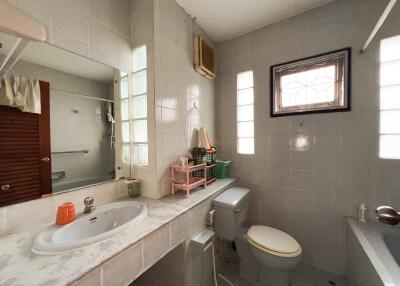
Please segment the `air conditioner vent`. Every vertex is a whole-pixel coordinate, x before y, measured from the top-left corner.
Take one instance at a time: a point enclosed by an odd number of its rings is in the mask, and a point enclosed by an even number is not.
[[[194,67],[196,71],[207,78],[211,79],[215,77],[214,60],[214,51],[212,47],[205,42],[201,36],[195,36],[194,41]]]

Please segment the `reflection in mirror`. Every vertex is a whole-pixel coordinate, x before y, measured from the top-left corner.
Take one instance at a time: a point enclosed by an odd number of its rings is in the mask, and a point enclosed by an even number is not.
[[[120,92],[119,81],[121,72],[110,67],[44,43],[30,43],[28,48],[17,62],[13,69],[1,78],[0,95],[0,165],[0,187],[9,186],[8,191],[0,191],[0,206],[41,197],[48,194],[61,192],[112,180],[120,176],[116,170],[121,170],[120,134],[119,103]],[[0,67],[16,43],[17,38],[0,32]],[[124,163],[129,164],[124,158]]]

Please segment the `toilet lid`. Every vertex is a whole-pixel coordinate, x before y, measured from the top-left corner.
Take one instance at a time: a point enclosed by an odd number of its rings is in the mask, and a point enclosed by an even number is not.
[[[274,228],[265,226],[253,226],[248,230],[247,236],[250,241],[253,245],[255,244],[260,247],[274,252],[285,254],[290,254],[301,253],[301,247],[297,241],[292,237],[288,234],[284,232]]]

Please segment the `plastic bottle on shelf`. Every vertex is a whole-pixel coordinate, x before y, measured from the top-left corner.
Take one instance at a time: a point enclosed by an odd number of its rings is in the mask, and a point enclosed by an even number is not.
[[[358,218],[360,222],[366,222],[366,210],[367,210],[365,205],[366,204],[362,202],[359,207],[359,213]]]

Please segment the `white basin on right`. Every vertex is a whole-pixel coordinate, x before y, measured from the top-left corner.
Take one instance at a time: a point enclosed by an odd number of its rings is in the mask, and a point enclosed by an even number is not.
[[[88,245],[105,239],[129,229],[141,221],[147,215],[148,211],[146,204],[134,201],[125,201],[106,204],[97,208],[93,213],[82,215],[80,218],[71,223],[64,226],[53,225],[48,228],[39,234],[35,240],[31,251],[40,254],[56,254],[62,252],[78,249]]]

